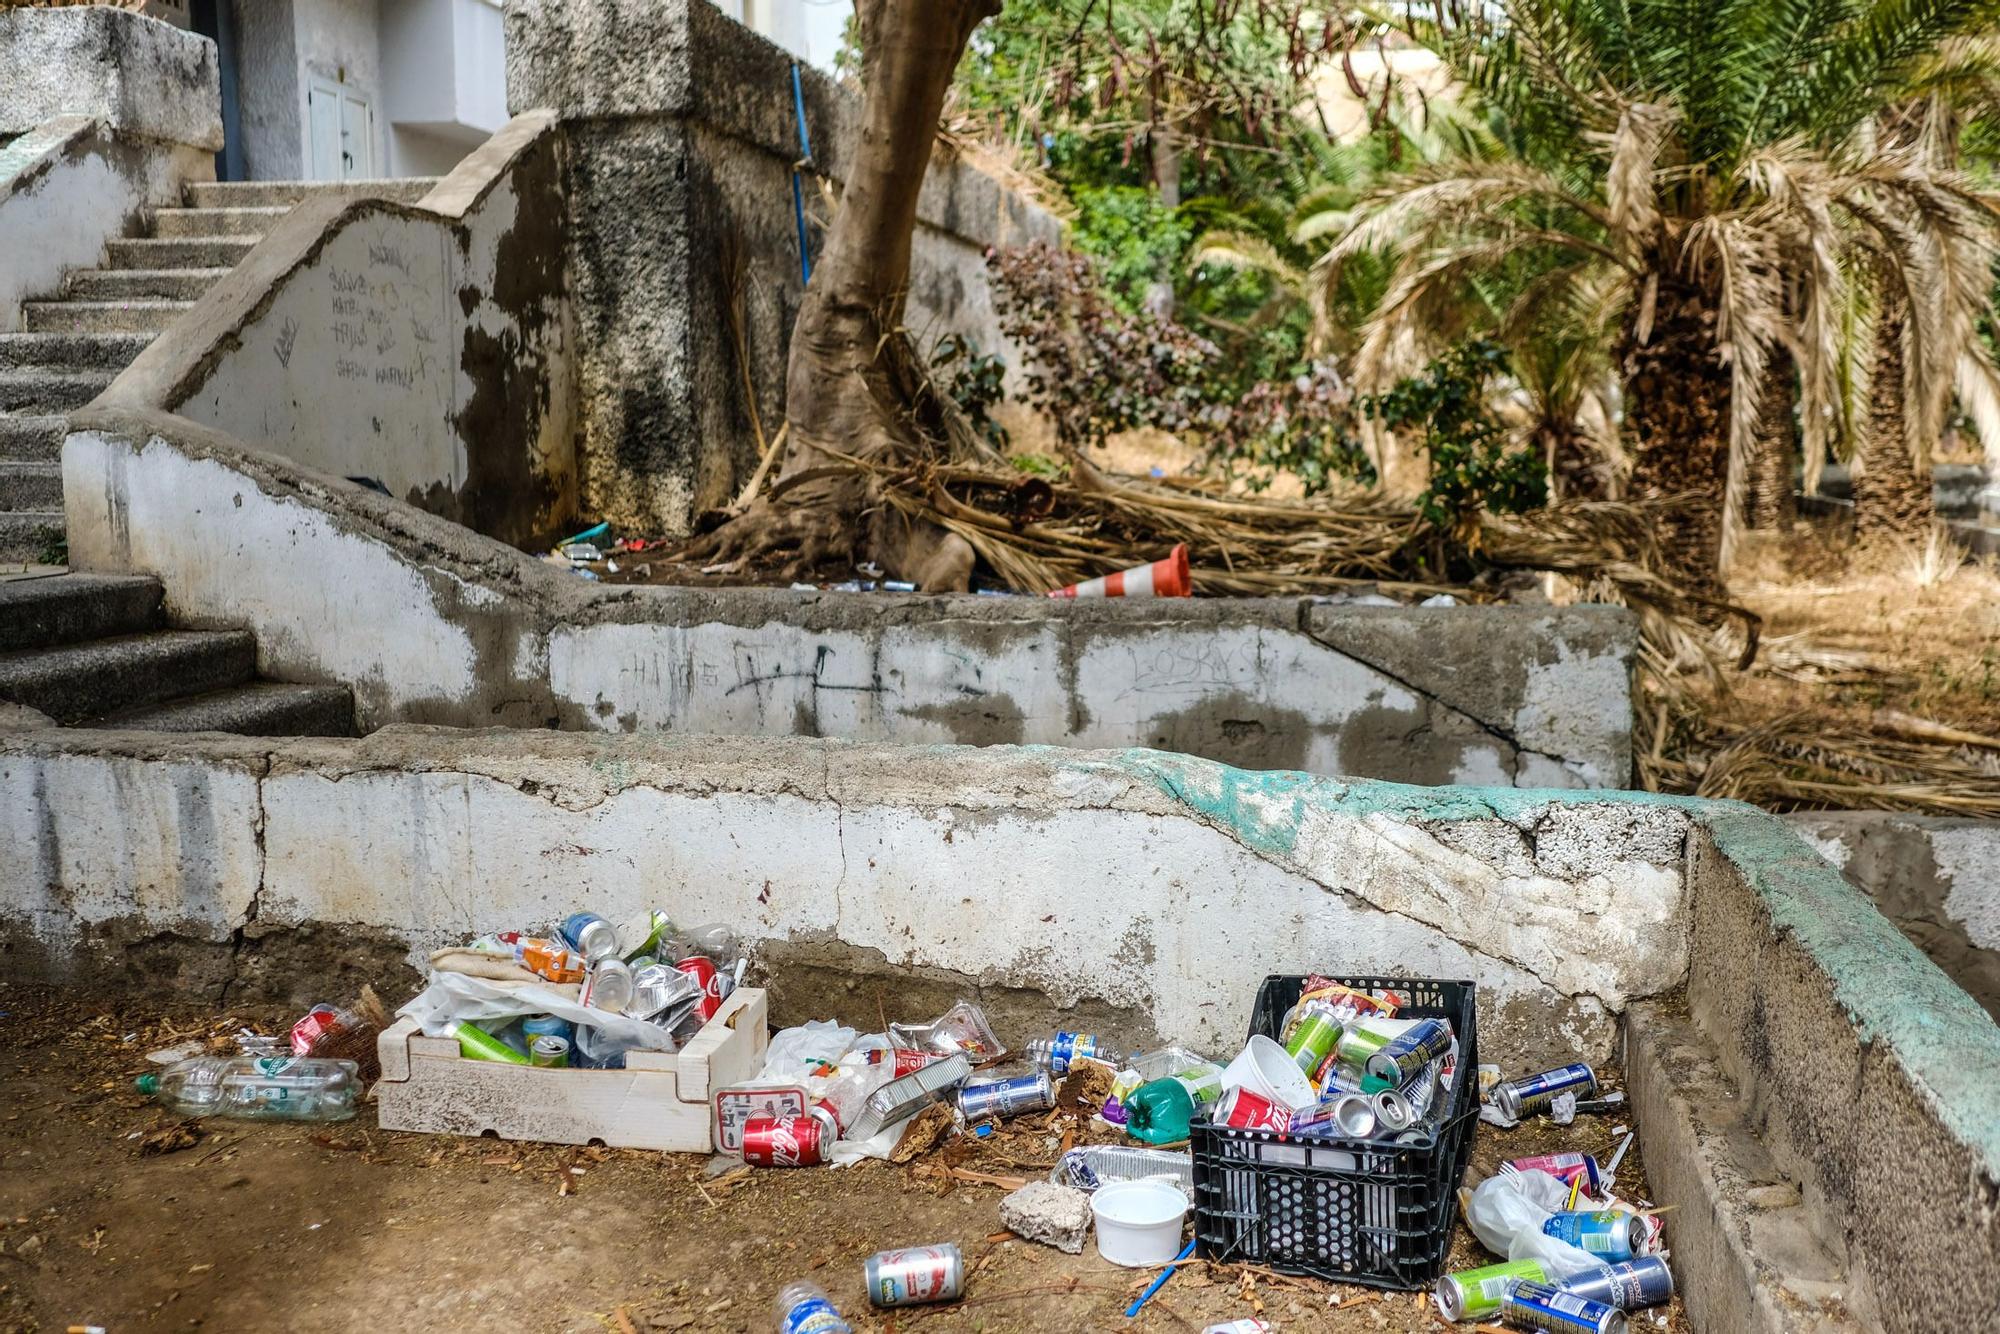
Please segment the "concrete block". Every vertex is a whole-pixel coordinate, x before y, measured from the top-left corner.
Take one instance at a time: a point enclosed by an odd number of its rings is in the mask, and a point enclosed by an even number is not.
[[[24,133],[60,115],[90,116],[123,135],[168,141],[214,152],[223,146],[218,58],[214,44],[206,38],[124,10],[102,6],[0,10],[0,135]]]
[[[1048,1245],[1069,1254],[1081,1254],[1093,1223],[1089,1194],[1082,1190],[1055,1182],[1031,1182],[1004,1197],[999,1204],[1001,1225],[1024,1239]]]

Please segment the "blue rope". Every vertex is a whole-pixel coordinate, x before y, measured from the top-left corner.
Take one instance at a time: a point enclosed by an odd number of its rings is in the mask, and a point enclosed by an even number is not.
[[[800,167],[810,164],[812,157],[798,62],[791,64],[791,78],[801,155],[800,162],[793,166],[792,185],[802,282],[809,285],[811,278],[811,262],[804,209]]]

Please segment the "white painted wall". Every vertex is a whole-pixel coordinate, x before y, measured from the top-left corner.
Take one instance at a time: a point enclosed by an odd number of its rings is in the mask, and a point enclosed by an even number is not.
[[[101,265],[106,241],[123,236],[144,207],[176,201],[184,179],[212,178],[212,157],[203,149],[179,148],[160,142],[120,144],[85,117],[61,117],[0,147],[0,334],[20,329],[22,301],[56,296],[68,270]]]
[[[441,175],[506,120],[504,32],[500,5],[493,0],[382,0],[380,12],[385,114],[389,129],[390,175]]]
[[[114,923],[124,935],[191,926],[210,939],[240,924],[256,887],[258,930],[324,921],[383,927],[408,941],[412,956],[487,929],[544,923],[585,905],[618,921],[662,905],[679,920],[729,920],[753,940],[831,940],[880,953],[888,968],[940,967],[986,984],[1041,989],[1060,1007],[1091,999],[1150,1014],[1162,1036],[1220,1051],[1239,1042],[1258,981],[1267,973],[1328,969],[1477,979],[1485,1018],[1483,1056],[1605,1057],[1627,1000],[1673,987],[1685,972],[1681,811],[1609,798],[1482,817],[1461,793],[1429,813],[1404,790],[1237,773],[1205,762],[1139,752],[1060,754],[1009,749],[849,747],[826,743],[499,735],[424,729],[382,734],[361,743],[216,741],[216,759],[202,763],[203,744],[47,732],[0,737],[0,883],[24,887],[0,912],[60,945],[77,926]]]

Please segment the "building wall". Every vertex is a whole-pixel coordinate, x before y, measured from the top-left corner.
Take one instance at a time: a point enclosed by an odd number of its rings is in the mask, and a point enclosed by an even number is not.
[[[244,169],[249,180],[297,180],[304,175],[305,106],[298,79],[298,55],[294,0],[234,0],[233,10],[238,63],[238,90]]]

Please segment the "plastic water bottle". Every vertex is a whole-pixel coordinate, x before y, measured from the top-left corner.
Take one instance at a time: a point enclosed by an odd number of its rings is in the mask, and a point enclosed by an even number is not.
[[[135,1082],[140,1090],[183,1117],[228,1116],[240,1118],[305,1121],[335,1121],[353,1118],[363,1087],[356,1061],[284,1055],[269,1056],[197,1057],[182,1061],[159,1073],[142,1075]]]
[[[826,1292],[817,1285],[807,1281],[795,1281],[781,1289],[777,1297],[778,1334],[853,1334],[852,1327],[837,1310]]]
[[[1124,1099],[1127,1133],[1145,1142],[1156,1144],[1174,1143],[1189,1138],[1191,1120],[1220,1098],[1222,1071],[1211,1064],[1143,1084]]]

